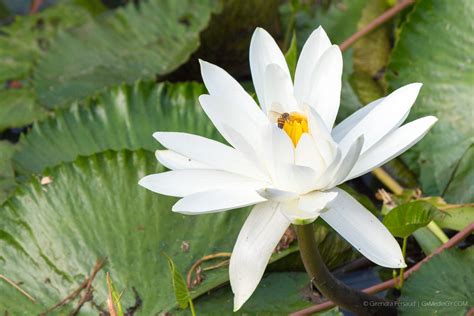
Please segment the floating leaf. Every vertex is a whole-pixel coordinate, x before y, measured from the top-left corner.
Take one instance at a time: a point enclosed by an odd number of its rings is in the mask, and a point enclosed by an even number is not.
[[[38,301],[34,304],[6,282],[0,282],[0,309],[14,315],[25,313],[31,315],[40,313],[53,306],[75,290],[88,275],[97,259],[108,257],[104,269],[114,276],[114,285],[119,289],[127,289],[120,300],[125,310],[135,304],[134,287],[142,302],[140,313],[150,315],[169,310],[176,305],[172,285],[169,281],[168,263],[161,253],[165,251],[172,256],[177,267],[184,272],[200,257],[218,251],[231,251],[241,226],[249,212],[245,210],[236,210],[224,213],[198,216],[186,216],[172,212],[171,207],[177,199],[158,195],[138,186],[137,181],[146,174],[162,171],[153,154],[141,151],[136,153],[126,152],[111,152],[80,158],[75,162],[61,165],[51,170],[48,174],[53,180],[51,184],[41,185],[39,179],[33,179],[19,187],[14,197],[9,199],[0,210],[0,238],[2,274],[17,283]],[[104,273],[100,270],[93,283],[95,303],[105,304],[108,294]],[[228,280],[227,269],[222,269],[223,279],[209,277],[191,293],[193,298]],[[60,314],[68,314],[77,305],[74,301],[56,311]],[[87,304],[80,310],[87,315],[97,315],[98,311]],[[183,239],[189,241],[190,247],[186,253],[180,249]]]
[[[456,202],[457,203],[465,203],[474,202],[474,186],[473,182],[474,176],[474,170],[473,166],[474,160],[474,145],[471,145],[463,155],[458,163],[454,172],[452,178],[443,195],[447,200]]]
[[[400,312],[408,316],[437,315],[464,316],[474,305],[474,279],[474,246],[464,250],[454,249],[448,249],[437,255],[421,266],[419,270],[413,273],[407,280],[403,288],[398,307]]]
[[[424,85],[408,120],[434,114],[440,120],[420,143],[403,156],[404,160],[419,177],[424,194],[429,195],[441,195],[452,183],[464,183],[468,186],[452,186],[445,198],[451,203],[470,202],[466,200],[458,201],[453,199],[461,196],[465,199],[472,199],[472,195],[464,197],[462,192],[472,192],[474,184],[466,172],[455,173],[461,159],[473,142],[472,108],[473,104],[472,89],[474,66],[471,56],[474,37],[472,18],[474,14],[474,3],[470,0],[461,0],[453,2],[441,0],[419,0],[412,12],[407,17],[398,34],[398,38],[392,54],[387,73],[387,80],[392,90],[412,82],[422,82]],[[472,164],[472,155],[468,155],[463,165]]]
[[[97,22],[93,21],[70,33],[61,33],[51,46],[47,53],[39,62],[35,72],[35,87],[40,103],[49,108],[65,106],[67,102],[83,98],[105,88],[125,82],[130,83],[140,78],[151,79],[168,74],[186,61],[199,45],[199,34],[208,24],[212,13],[220,10],[219,2],[212,0],[197,1],[187,0],[152,0],[141,2],[138,6],[131,2],[127,5],[116,10],[110,15]]]
[[[22,89],[16,89],[0,90],[0,131],[1,131],[7,128],[18,127],[23,126],[44,118],[47,116],[47,112],[42,108],[36,104],[33,93],[28,89],[24,88]]]
[[[383,222],[384,224],[394,236],[398,237],[405,238],[412,234],[416,230],[429,224],[439,212],[432,204],[424,201],[416,201],[398,206],[393,209],[384,217]]]
[[[114,88],[83,104],[76,104],[54,117],[34,125],[32,131],[20,140],[20,148],[14,158],[16,168],[23,172],[41,172],[47,167],[54,166],[62,162],[74,161],[79,155],[89,155],[110,149],[117,150],[125,149],[134,150],[143,148],[152,151],[158,149],[160,144],[151,136],[156,130],[188,132],[214,138],[218,136],[217,132],[202,110],[198,102],[198,96],[205,91],[203,85],[195,83],[175,84],[157,84],[150,82],[140,82],[130,86],[124,85]]]

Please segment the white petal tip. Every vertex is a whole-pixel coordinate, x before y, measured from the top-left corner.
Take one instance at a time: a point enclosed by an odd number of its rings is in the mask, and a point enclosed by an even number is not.
[[[152,134],[153,138],[155,138],[157,141],[161,143],[162,137],[167,133],[165,132],[156,132]]]
[[[435,124],[438,120],[438,118],[434,116],[426,116],[425,119],[429,121],[433,124]]]
[[[246,301],[248,299],[243,299],[243,297],[236,295],[234,295],[234,303],[233,312],[237,312],[243,305]]]

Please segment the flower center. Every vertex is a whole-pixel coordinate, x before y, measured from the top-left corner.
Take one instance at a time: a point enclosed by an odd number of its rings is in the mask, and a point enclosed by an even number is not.
[[[303,133],[308,133],[308,124],[306,116],[302,114],[295,112],[290,113],[284,113],[280,115],[277,122],[279,127],[285,131],[292,141],[295,147],[297,144]]]

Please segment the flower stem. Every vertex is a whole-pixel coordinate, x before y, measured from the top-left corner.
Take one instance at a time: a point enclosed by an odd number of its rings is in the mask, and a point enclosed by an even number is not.
[[[349,287],[334,277],[326,266],[319,252],[315,239],[313,224],[295,225],[297,234],[300,253],[302,259],[306,270],[310,277],[312,282],[325,297],[341,307],[350,311],[358,315],[396,315],[396,309],[393,304],[389,304],[387,300],[367,294]]]

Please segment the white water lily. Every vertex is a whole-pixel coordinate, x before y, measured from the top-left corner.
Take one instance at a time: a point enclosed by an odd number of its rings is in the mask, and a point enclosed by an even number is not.
[[[229,270],[231,287],[234,293],[234,309],[238,310],[250,297],[260,281],[273,250],[289,225],[309,223],[320,217],[365,256],[378,265],[393,268],[405,267],[405,263],[398,243],[381,222],[346,192],[335,186],[371,171],[402,153],[420,140],[437,120],[434,116],[423,117],[402,126],[421,88],[419,83],[409,84],[364,107],[333,128],[340,102],[342,63],[341,51],[337,45],[332,45],[322,27],[313,32],[303,47],[297,66],[293,85],[284,56],[273,39],[265,30],[258,28],[253,35],[250,47],[250,62],[252,78],[261,108],[227,72],[215,65],[201,61],[201,73],[209,94],[200,96],[199,100],[205,112],[229,145],[191,134],[170,132],[156,132],[153,136],[168,150],[159,150],[156,154],[158,161],[172,171],[146,176],[138,183],[151,191],[166,195],[182,197],[173,207],[173,211],[191,215],[218,212],[255,205],[241,230],[232,253]]]

